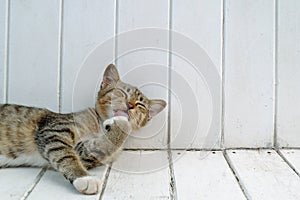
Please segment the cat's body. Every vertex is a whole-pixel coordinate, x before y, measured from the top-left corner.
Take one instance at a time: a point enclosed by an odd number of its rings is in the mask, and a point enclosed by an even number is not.
[[[8,104],[0,105],[0,167],[27,166],[50,166],[64,175],[75,187],[79,191],[86,194],[92,194],[97,193],[100,185],[100,181],[97,177],[90,176],[87,170],[94,167],[113,161],[117,156],[126,140],[133,129],[137,129],[145,125],[150,118],[162,110],[165,106],[165,102],[161,100],[148,100],[138,89],[120,81],[118,73],[114,65],[109,65],[106,70],[96,104],[95,109],[90,108],[80,112],[68,114],[60,114],[44,109]]]
[[[51,149],[55,148],[55,145],[53,136],[57,136],[58,143],[68,146],[72,146],[80,157],[82,162],[87,169],[99,166],[106,163],[106,161],[114,160],[116,151],[121,148],[129,133],[130,129],[126,130],[124,126],[123,128],[127,134],[120,138],[120,132],[114,132],[109,135],[112,146],[111,148],[108,144],[104,147],[107,137],[103,134],[106,132],[100,123],[100,119],[95,110],[91,108],[85,110],[77,113],[65,114],[60,114],[49,111],[49,110],[23,106],[5,104],[0,106],[0,125],[1,129],[0,136],[0,167],[15,166],[47,166],[49,163],[46,156],[42,156],[40,152],[46,151],[46,155]],[[101,163],[97,162],[100,158],[92,160],[85,155],[82,155],[79,148],[83,141],[89,141],[97,139],[104,144],[93,147],[91,146],[90,152],[102,145],[102,153],[98,151],[98,155],[101,155]],[[46,139],[43,140],[43,134],[47,135]],[[51,143],[48,142],[50,136]],[[116,142],[118,136],[120,140]],[[66,156],[63,152],[62,155]],[[46,145],[52,145],[49,147]]]

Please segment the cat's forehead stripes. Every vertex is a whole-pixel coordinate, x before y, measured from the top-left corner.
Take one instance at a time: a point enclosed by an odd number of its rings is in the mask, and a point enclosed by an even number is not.
[[[141,97],[139,96],[143,95],[138,88],[132,86],[128,84],[125,84],[121,86],[120,89],[121,89],[123,93],[127,93],[129,97],[130,96],[134,96],[133,95],[137,97]]]
[[[123,94],[125,98],[128,98],[128,92],[127,94],[124,90],[120,89],[117,88],[117,90]]]
[[[137,89],[136,88],[135,93],[138,97],[139,96],[141,95],[141,92]]]

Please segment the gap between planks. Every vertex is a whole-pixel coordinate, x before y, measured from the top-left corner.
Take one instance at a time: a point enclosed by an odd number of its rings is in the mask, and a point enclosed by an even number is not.
[[[123,151],[169,151],[167,150],[176,151],[215,151],[232,150],[258,150],[256,151],[263,150],[274,150],[273,148],[267,147],[256,147],[250,148],[246,147],[236,147],[232,148],[227,148],[223,149],[217,148],[124,148]],[[294,149],[296,148],[291,148]],[[299,147],[298,149],[300,149]]]
[[[247,200],[250,200],[251,199],[249,194],[246,189],[246,188],[243,183],[237,172],[237,171],[234,167],[230,159],[227,154],[226,150],[223,150],[223,155],[228,165],[228,167],[229,167],[237,182],[242,192]]]
[[[279,81],[278,74],[278,0],[275,0],[274,13],[275,13],[274,28],[275,29],[274,34],[274,58],[274,87],[273,85],[274,93],[274,97],[273,95],[274,101],[274,106],[273,104],[274,110],[273,120],[274,124],[273,131],[274,131],[273,140],[273,146],[277,152],[279,146],[278,141],[278,96],[279,98],[278,91],[278,85]]]
[[[171,101],[171,92],[170,88],[172,88],[172,65],[173,59],[172,61],[173,39],[172,31],[173,29],[173,0],[168,0],[168,28],[169,32],[168,39],[168,51],[169,49],[168,56],[168,85],[168,111],[167,126],[167,140],[168,144],[167,148],[169,168],[169,176],[170,180],[169,185],[170,199],[173,200],[177,200],[177,194],[175,177],[173,164],[173,160],[171,146]]]
[[[100,196],[99,195],[99,200],[102,200],[106,187],[110,172],[111,172],[112,163],[110,163],[105,173],[104,179],[103,182],[101,189]]]
[[[170,150],[168,150],[168,155],[169,169],[170,181],[169,185],[170,189],[169,192],[170,190],[170,199],[172,200],[176,200],[178,199],[177,196],[176,181],[174,171],[173,162],[172,151]]]
[[[9,54],[10,48],[9,50],[10,34],[10,11],[11,13],[10,4],[11,4],[10,0],[7,0],[6,5],[6,9],[5,30],[5,53],[4,60],[5,58],[4,67],[4,77],[5,75],[4,82],[4,98],[3,98],[5,103],[8,103],[9,89]]]
[[[29,188],[24,194],[22,198],[20,199],[22,200],[26,200],[31,193],[34,189],[35,187],[39,182],[45,173],[47,171],[48,167],[43,167],[39,173],[36,177],[33,183]]]
[[[57,81],[57,89],[58,93],[57,97],[58,111],[60,114],[62,111],[62,96],[63,82],[62,77],[63,79],[63,72],[62,68],[63,64],[63,30],[64,12],[64,1],[62,0],[60,0],[59,5],[59,27],[58,36],[59,40],[58,41],[58,67],[57,72],[58,76]]]
[[[276,150],[277,153],[289,167],[293,170],[296,175],[300,178],[300,174],[297,170],[292,164],[282,153],[282,152],[279,151],[281,150]]]
[[[222,72],[221,83],[221,97],[222,95],[221,102],[221,140],[220,145],[221,149],[224,149],[225,147],[225,106],[225,18],[226,12],[225,14],[226,9],[225,8],[226,4],[226,0],[223,0],[222,3],[222,20],[221,45],[221,68]]]
[[[176,183],[175,178],[173,164],[172,155],[172,151],[222,151],[225,159],[231,171],[238,183],[241,190],[245,196],[247,200],[252,199],[247,191],[247,190],[232,163],[232,162],[227,154],[226,150],[248,150],[252,151],[267,150],[275,150],[272,148],[228,148],[224,150],[217,149],[213,150],[209,149],[199,149],[195,148],[193,149],[124,149],[124,151],[168,151],[169,168],[170,182],[170,199],[175,200],[177,199]],[[24,194],[21,200],[26,200],[39,182],[47,170],[47,167],[43,167],[35,179],[33,183],[29,188]],[[106,170],[101,189],[99,200],[101,200],[105,191],[107,182],[111,171],[112,164],[110,164]],[[299,173],[296,169],[280,151],[280,149],[275,151],[287,165],[293,170],[296,175],[300,178],[300,174]],[[293,149],[291,148],[281,148],[284,149]]]

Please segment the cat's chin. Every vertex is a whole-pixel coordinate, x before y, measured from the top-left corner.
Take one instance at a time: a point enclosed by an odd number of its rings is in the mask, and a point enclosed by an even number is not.
[[[121,116],[126,117],[129,121],[130,118],[127,110],[118,110],[114,111],[114,117]]]

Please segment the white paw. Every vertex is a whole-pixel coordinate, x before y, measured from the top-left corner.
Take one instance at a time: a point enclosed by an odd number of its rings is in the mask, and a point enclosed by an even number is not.
[[[95,194],[99,193],[100,189],[101,183],[100,179],[94,176],[86,176],[84,177],[78,178],[74,180],[73,184],[76,189],[80,192],[84,194]]]
[[[128,122],[128,119],[126,117],[122,116],[117,116],[110,118],[104,121],[103,123],[103,127],[104,127],[106,131],[110,131],[111,126],[113,125],[115,121],[124,121]]]
[[[103,127],[109,126],[113,124],[114,122],[113,118],[110,118],[106,120],[103,122]]]
[[[116,121],[120,121],[118,120],[123,121],[129,122],[128,121],[128,119],[126,117],[122,116],[117,116],[110,118],[104,121],[103,124],[104,128],[106,125],[111,125]]]
[[[116,116],[112,118],[115,122],[115,120],[120,121],[124,121],[128,122],[128,118],[124,116]]]

